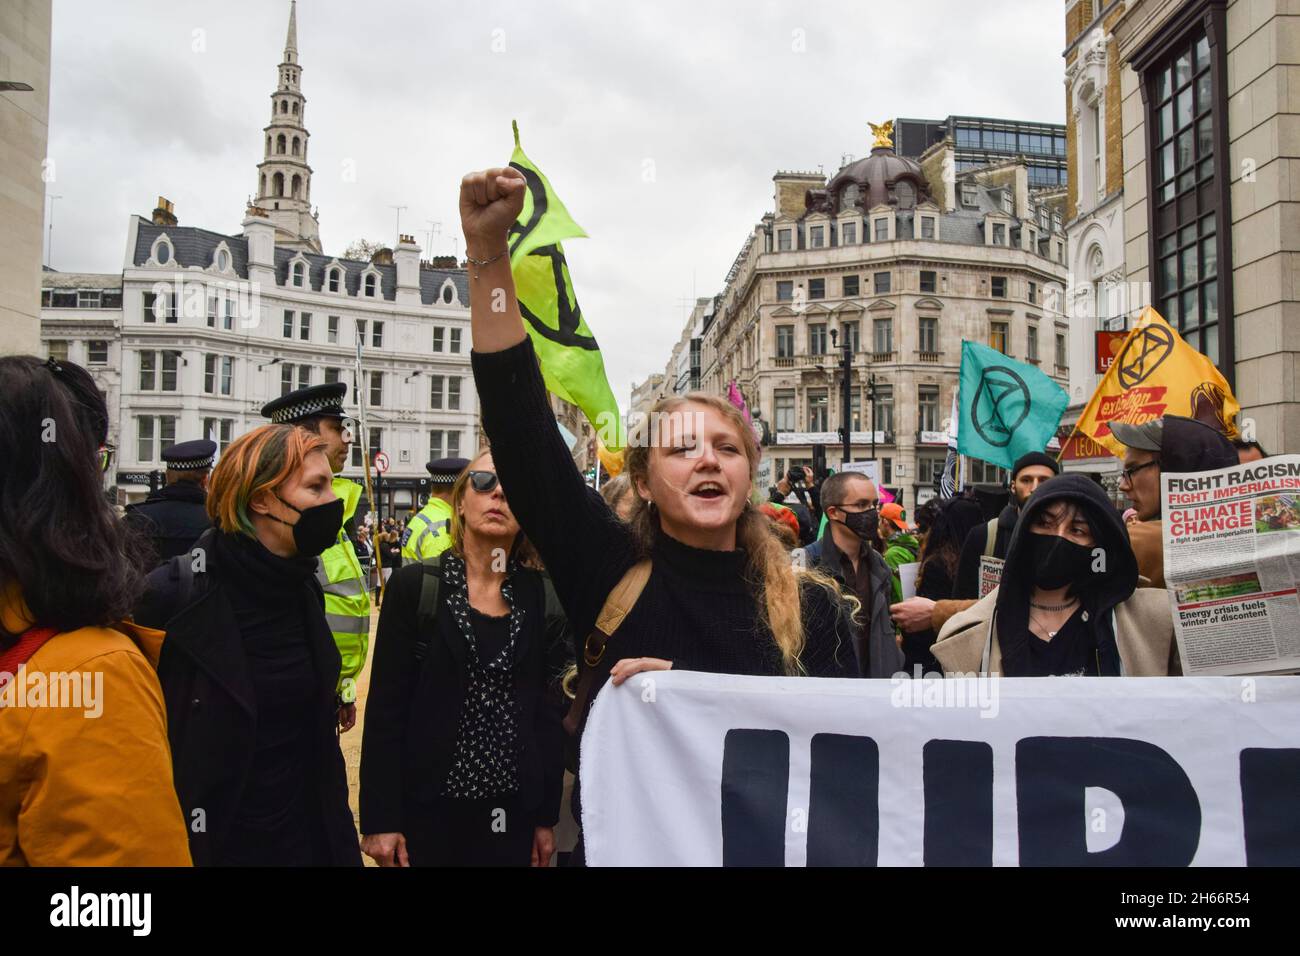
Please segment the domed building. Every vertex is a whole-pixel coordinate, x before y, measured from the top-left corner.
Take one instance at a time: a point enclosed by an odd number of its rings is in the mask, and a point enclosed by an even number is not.
[[[816,445],[824,446],[828,465],[839,467],[843,455],[839,428],[843,417],[841,350],[846,338],[853,350],[848,410],[854,462],[872,458],[879,460],[882,481],[910,508],[930,498],[946,454],[945,430],[958,381],[962,339],[979,341],[1039,367],[1063,384],[1068,380],[1067,329],[1061,293],[1067,281],[1061,213],[1062,189],[1031,190],[1026,160],[1019,158],[957,174],[952,139],[937,143],[915,160],[899,155],[881,129],[867,157],[847,160],[829,180],[822,172],[779,172],[774,175],[774,208],[752,229],[726,278],[710,323],[700,334],[701,385],[708,391],[723,394],[732,379],[768,427],[773,475],[812,461]],[[1001,481],[1005,475],[994,466],[972,461],[967,481]]]

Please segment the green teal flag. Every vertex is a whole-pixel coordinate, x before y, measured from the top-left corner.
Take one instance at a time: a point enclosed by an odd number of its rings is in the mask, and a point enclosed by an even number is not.
[[[1068,393],[1035,366],[1016,361],[988,346],[963,339],[960,375],[958,449],[963,454],[1009,469],[1020,456],[1031,451],[1043,451],[1056,430],[1068,402]]]
[[[586,236],[555,193],[548,180],[521,149],[517,123],[512,123],[515,144],[510,165],[524,176],[527,186],[523,209],[509,233],[510,262],[522,315],[537,353],[547,389],[582,409],[606,448],[615,453],[625,446],[625,427],[605,372],[602,355],[578,304],[560,240]]]

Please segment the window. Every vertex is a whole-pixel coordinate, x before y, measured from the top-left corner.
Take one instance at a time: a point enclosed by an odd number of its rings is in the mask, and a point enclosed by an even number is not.
[[[1030,304],[1037,304],[1037,284],[1031,280],[1028,284],[1028,292],[1027,299]]]
[[[223,452],[230,443],[233,436],[233,419],[219,419],[212,417],[204,419],[203,432],[205,437],[218,443],[219,452]]]
[[[294,312],[291,310],[284,310],[283,317],[283,322],[282,333],[284,338],[292,339],[294,331]]]
[[[207,307],[206,318],[208,328],[217,328],[217,319],[219,310],[217,297],[213,296],[209,296],[207,300]]]
[[[447,455],[450,457],[460,457],[461,453],[460,440],[461,435],[459,431],[449,431],[447,434]]]
[[[296,287],[303,287],[305,278],[306,270],[304,263],[298,262],[294,264],[292,271],[292,284]]]
[[[990,339],[989,343],[990,347],[1004,354],[1009,354],[1009,336],[1008,323],[999,321],[992,321],[990,324]]]
[[[843,284],[842,293],[843,297],[854,297],[859,295],[859,277],[855,275],[843,277]]]
[[[1067,342],[1065,333],[1057,333],[1055,340],[1055,363],[1058,368],[1063,369],[1067,368]]]
[[[167,264],[171,259],[171,248],[169,244],[165,242],[159,242],[155,248],[155,255],[156,261],[160,264]]]
[[[825,298],[825,278],[814,278],[809,280],[809,284],[808,288],[810,301]]]
[[[1009,472],[993,464],[974,458],[970,458],[969,482],[973,484],[993,484],[1005,487],[1009,479]]]
[[[234,359],[230,356],[222,356],[220,366],[220,393],[224,396],[228,396],[232,395],[233,387],[233,365]]]
[[[923,431],[937,431],[939,427],[939,390],[937,386],[919,386],[918,391],[918,428]]]
[[[795,393],[791,390],[779,390],[774,392],[774,427],[776,432],[791,432],[796,430],[795,421]]]
[[[921,216],[921,239],[935,239],[935,221],[934,217],[928,216]]]
[[[920,291],[923,293],[935,293],[937,290],[937,272],[930,270],[920,270]]]
[[[883,242],[888,241],[888,219],[884,218],[873,219],[874,239],[875,242]]]
[[[92,366],[108,364],[109,358],[109,346],[107,340],[92,340],[88,342],[88,364]],[[64,354],[63,358],[66,360],[66,352],[67,344],[65,341],[64,346]]]
[[[154,292],[144,293],[144,308],[143,321],[147,323],[154,323],[161,317],[167,323],[173,324],[177,323],[176,300],[176,293],[164,293],[160,296]]]
[[[329,271],[328,284],[328,291],[334,293],[339,292],[341,287],[341,271],[337,268],[333,268]]]
[[[808,353],[812,355],[826,355],[826,338],[827,328],[825,323],[814,323],[808,325]]]
[[[859,323],[855,321],[841,323],[841,328],[842,342],[848,341],[851,353],[857,353],[860,349],[860,338]]]
[[[1035,362],[1039,362],[1038,337],[1038,326],[1031,324],[1027,328],[1027,345],[1026,358],[1030,361]]]
[[[161,366],[162,370],[161,381],[161,391],[177,392],[178,376],[178,370],[180,355],[177,351],[163,350],[161,357]]]
[[[383,432],[382,428],[375,428],[368,429],[368,449],[370,461],[373,463],[375,457],[382,449],[382,440]]]
[[[1004,276],[992,276],[990,282],[990,293],[992,297],[999,298],[1007,298],[1007,278]]]
[[[372,371],[368,373],[369,377],[369,404],[373,407],[381,407],[383,404],[383,392],[384,374],[381,372]]]
[[[963,183],[961,189],[961,201],[964,206],[975,206],[977,203],[977,193],[976,188],[973,184]]]
[[[77,293],[73,291],[67,291],[53,290],[51,297],[51,306],[57,308],[73,308],[77,307],[78,299]],[[147,300],[152,298],[152,294],[146,294]]]
[[[306,388],[312,385],[313,371],[312,366],[305,364],[297,366],[297,388],[300,389]]]
[[[891,274],[888,272],[878,272],[873,275],[874,290],[875,294],[886,294],[890,292],[891,285],[890,278]]]
[[[792,301],[793,295],[793,280],[779,280],[776,284],[776,295],[777,301],[782,302]]]
[[[461,340],[462,330],[458,328],[450,329],[449,351],[454,354],[459,354],[461,350]]]
[[[782,229],[777,232],[778,238],[778,251],[790,251],[792,248],[792,229]]]
[[[894,433],[894,410],[893,385],[877,385],[875,389],[875,430],[882,431],[888,435]]]
[[[48,357],[61,362],[69,361],[69,342],[66,340],[51,340],[47,342],[47,351]]]
[[[364,295],[367,297],[374,297],[376,292],[376,278],[374,274],[369,274],[365,277],[364,286]]]
[[[305,312],[300,314],[299,321],[299,338],[303,341],[310,341],[311,337],[311,314]]]
[[[136,419],[137,429],[137,460],[143,463],[155,461],[154,451],[155,421],[152,416],[141,416]]]
[[[384,323],[381,321],[374,321],[371,330],[372,346],[376,348],[381,348],[383,344]]]
[[[449,377],[447,382],[448,386],[447,407],[450,410],[460,410],[461,377]]]
[[[921,316],[918,320],[918,350],[924,353],[937,353],[937,318],[932,316]]]
[[[873,320],[873,351],[877,354],[886,354],[893,351],[892,332],[892,318],[887,318]]]
[[[444,377],[440,375],[432,375],[430,378],[430,408],[433,410],[442,410],[444,407]]]
[[[857,243],[856,226],[856,222],[846,222],[841,225],[841,245],[851,245]]]
[[[156,351],[140,351],[139,356],[139,390],[144,391],[153,391],[156,387]]]
[[[863,427],[861,417],[861,394],[859,390],[855,388],[850,395],[850,431],[861,431]]]
[[[817,432],[823,432],[829,430],[828,407],[828,394],[826,389],[809,389],[808,394],[808,431]]]
[[[290,364],[283,364],[281,367],[281,396],[289,395],[294,389],[294,366]]]
[[[222,329],[228,331],[233,329],[235,303],[233,297],[227,297],[223,298],[223,304]]]
[[[435,352],[442,352],[444,344],[444,328],[436,326],[433,329],[433,339],[432,350]]]
[[[432,461],[445,457],[444,450],[444,441],[445,431],[438,429],[434,429],[429,431],[429,459]]]
[[[327,342],[330,344],[338,344],[339,338],[339,327],[340,321],[339,316],[327,316]]]
[[[204,381],[203,390],[205,394],[215,394],[216,389],[217,361],[217,356],[208,354],[204,358]]]
[[[358,343],[365,345],[364,344],[366,336],[366,320],[358,319],[356,322],[356,334]]]
[[[992,243],[995,245],[1006,245],[1006,229],[1005,224],[999,223],[994,223],[992,229]]]
[[[920,456],[917,460],[917,481],[923,485],[932,485],[939,479],[942,474],[946,458],[931,456]]]
[[[1219,280],[1230,275],[1231,246],[1219,224],[1224,189],[1216,166],[1214,126],[1214,109],[1218,93],[1209,44],[1202,26],[1169,50],[1162,61],[1146,70],[1148,138],[1151,143],[1148,204],[1157,309],[1190,346],[1232,373],[1232,332],[1229,315],[1220,315],[1226,292]]]
[[[340,379],[340,371],[338,368],[330,367],[326,367],[324,371],[324,384],[332,384],[337,383]]]
[[[809,235],[809,242],[810,248],[822,248],[825,244],[824,240],[825,226],[810,226]]]
[[[776,327],[777,358],[791,358],[794,354],[794,330],[793,326],[785,325]]]

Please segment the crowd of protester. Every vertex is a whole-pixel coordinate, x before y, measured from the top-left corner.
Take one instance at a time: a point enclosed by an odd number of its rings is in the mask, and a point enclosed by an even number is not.
[[[913,518],[864,474],[793,468],[764,494],[754,494],[761,451],[744,416],[724,398],[698,394],[662,399],[626,449],[624,472],[596,491],[581,476],[558,429],[514,293],[505,239],[523,204],[524,179],[510,168],[466,176],[460,206],[471,272],[472,364],[489,451],[429,464],[435,492],[404,528],[395,518],[357,522],[357,494],[336,479],[352,437],[339,402],[276,400],[268,423],[233,441],[209,477],[188,477],[160,503],[202,505],[185,513],[188,542],[165,538],[166,508],[121,521],[100,493],[108,413],[87,372],[68,362],[0,358],[0,440],[10,452],[0,469],[0,670],[102,671],[107,705],[98,721],[53,708],[0,710],[0,864],[360,865],[363,852],[380,865],[548,865],[557,854],[557,831],[581,817],[579,747],[595,695],[644,671],[683,669],[726,674],[866,679],[949,674],[1160,676],[1180,673],[1162,565],[1159,475],[1217,468],[1264,452],[1177,416],[1113,430],[1126,449],[1120,485],[1134,512],[1125,517],[1088,475],[1060,474],[1056,459],[1035,452],[1015,462],[1004,499],[968,493],[924,503]],[[347,688],[367,657],[370,596],[379,608],[360,765],[360,830],[353,824],[340,739],[356,719]],[[989,561],[1000,562],[1000,582],[983,594]],[[583,861],[581,835],[565,859]]]

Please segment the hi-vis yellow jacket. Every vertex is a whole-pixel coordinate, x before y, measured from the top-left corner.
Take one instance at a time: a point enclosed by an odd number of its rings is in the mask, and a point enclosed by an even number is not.
[[[432,495],[424,508],[411,519],[402,537],[402,560],[423,561],[440,554],[448,548],[451,542],[450,533],[451,505]]]
[[[344,530],[340,527],[335,544],[323,552],[318,559],[316,576],[324,591],[326,619],[339,651],[342,663],[339,681],[339,693],[344,703],[354,703],[356,696],[356,679],[365,664],[369,644],[370,602],[367,584],[354,549]],[[332,484],[335,494],[344,501],[344,524],[354,516],[362,491],[361,486],[347,478],[335,477]]]

